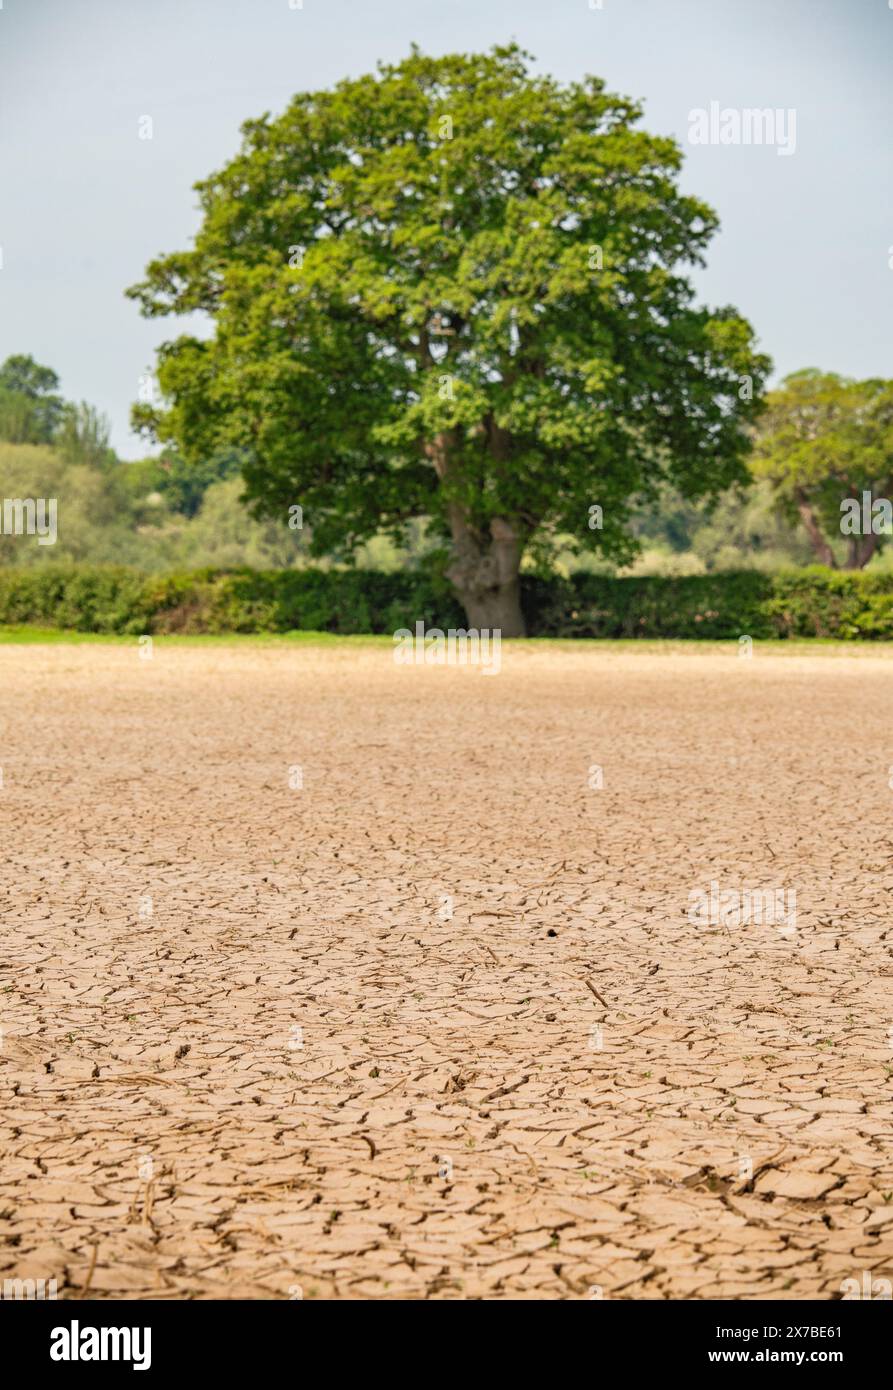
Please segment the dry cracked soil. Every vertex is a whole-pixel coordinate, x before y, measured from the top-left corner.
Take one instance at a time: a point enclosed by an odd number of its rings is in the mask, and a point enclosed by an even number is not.
[[[145,661],[134,645],[0,647],[2,710],[0,1030],[0,1278],[56,1279],[60,1298],[840,1298],[845,1279],[893,1280],[893,928],[891,654],[706,650],[506,645],[502,672],[395,667],[388,645],[163,645]],[[783,903],[783,921],[767,910],[693,914],[691,894],[715,884],[724,901]]]

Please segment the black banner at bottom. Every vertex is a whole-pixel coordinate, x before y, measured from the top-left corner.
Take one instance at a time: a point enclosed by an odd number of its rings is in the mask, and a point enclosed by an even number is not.
[[[438,1344],[436,1370],[469,1368],[470,1353],[478,1375],[491,1360],[502,1378],[513,1361],[525,1367],[544,1312],[525,1303],[499,1303],[485,1316],[480,1306],[424,1308],[414,1303],[312,1302],[6,1301],[0,1303],[0,1334],[6,1357],[15,1356],[19,1375],[33,1368],[64,1380],[73,1375],[100,1378],[108,1371],[160,1376],[186,1372],[236,1374],[294,1370],[297,1356],[305,1357],[311,1349],[343,1372],[354,1360],[365,1375],[373,1368],[397,1377],[415,1373],[399,1349],[381,1341],[385,1328],[399,1336],[476,1330],[475,1351],[452,1342]],[[548,1332],[583,1334],[593,1368],[621,1365],[626,1372],[721,1372],[728,1367],[788,1367],[797,1372],[823,1366],[851,1374],[883,1364],[891,1332],[890,1298],[855,1298],[831,1302],[658,1302],[591,1299],[559,1305],[558,1322],[548,1324]],[[513,1338],[506,1323],[521,1310],[525,1317]],[[553,1353],[563,1357],[569,1348],[552,1342]]]

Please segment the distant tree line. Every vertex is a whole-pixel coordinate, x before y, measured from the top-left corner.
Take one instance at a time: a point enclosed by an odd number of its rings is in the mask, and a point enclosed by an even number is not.
[[[747,568],[770,570],[817,561],[838,569],[885,568],[893,552],[882,555],[889,539],[884,529],[842,527],[842,505],[893,499],[893,382],[877,379],[858,381],[810,369],[793,374],[766,396],[766,408],[754,430],[748,481],[707,500],[691,500],[667,483],[646,504],[630,498],[627,521],[636,557],[624,567],[599,554],[580,554],[556,527],[527,570],[683,575]],[[305,533],[290,532],[284,520],[256,520],[244,501],[239,451],[225,448],[188,464],[171,444],[152,457],[123,463],[111,447],[109,422],[93,405],[64,399],[56,372],[19,353],[0,365],[0,497],[56,496],[61,504],[59,541],[53,549],[22,545],[19,538],[0,535],[0,563],[15,565],[58,562],[123,563],[152,572],[213,567],[293,568],[308,565],[311,517]],[[398,539],[380,533],[351,553],[346,562],[387,571],[446,562],[440,543],[423,518],[405,525]]]

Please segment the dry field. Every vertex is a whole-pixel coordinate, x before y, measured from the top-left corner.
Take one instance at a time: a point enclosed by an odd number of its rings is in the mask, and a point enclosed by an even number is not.
[[[838,1298],[845,1278],[893,1278],[893,857],[893,660],[888,652],[738,653],[575,647],[503,648],[503,673],[394,667],[388,645],[162,645],[144,661],[133,645],[2,647],[0,1078],[0,1277],[57,1278],[61,1297],[456,1298]],[[691,921],[688,894],[716,880],[721,890],[795,890],[796,925]]]

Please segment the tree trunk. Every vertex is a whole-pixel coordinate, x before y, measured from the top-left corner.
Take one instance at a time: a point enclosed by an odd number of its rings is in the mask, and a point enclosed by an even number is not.
[[[526,629],[520,601],[520,544],[510,524],[500,517],[491,521],[489,539],[476,534],[460,518],[453,521],[453,549],[451,562],[446,572],[461,599],[471,628],[499,631],[504,638],[525,636]]]
[[[836,561],[831,545],[823,533],[805,493],[802,489],[796,489],[795,498],[798,512],[806,530],[818,561],[832,568],[836,568]]]
[[[846,568],[852,570],[860,570],[864,568],[872,557],[877,547],[878,537],[873,531],[868,533],[849,537]]]
[[[511,522],[498,516],[489,522],[489,534],[480,531],[469,523],[464,507],[458,501],[449,501],[446,507],[452,538],[451,560],[446,572],[464,607],[470,627],[500,632],[504,638],[526,636],[526,628],[520,601],[520,579],[519,572],[522,543]],[[426,445],[424,449],[442,482],[448,476],[451,432],[444,432]]]

